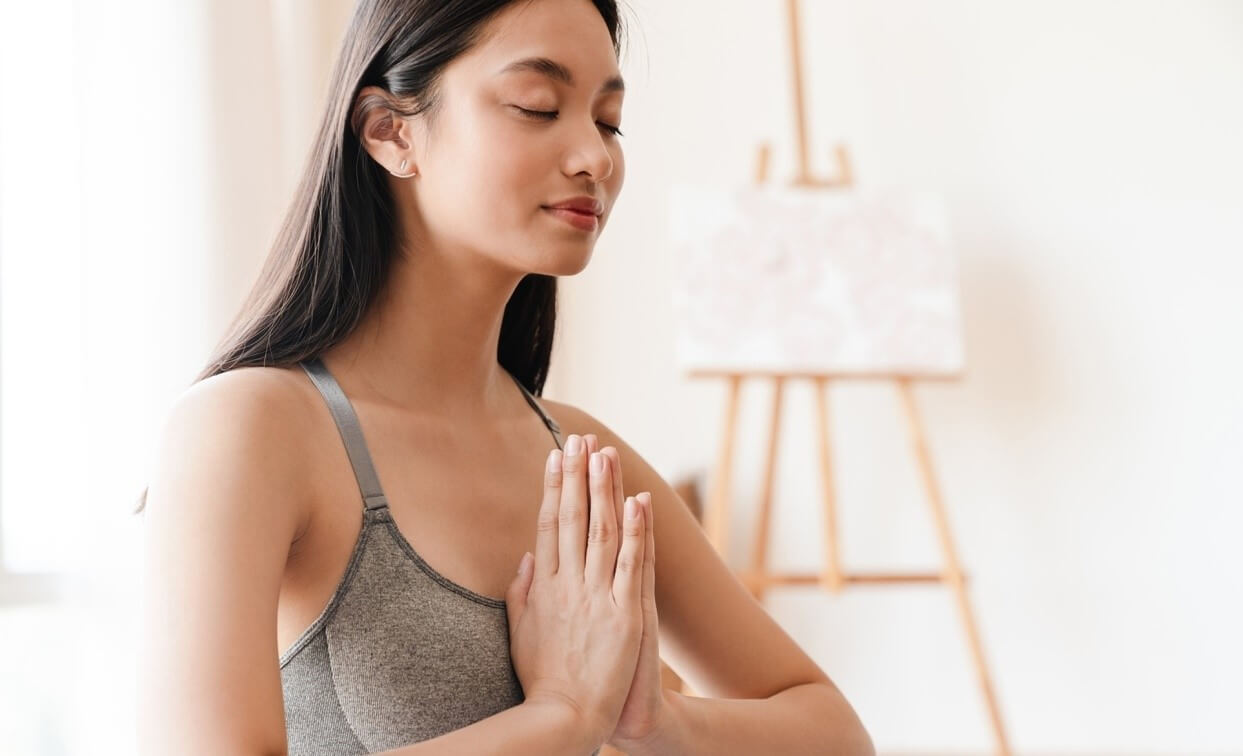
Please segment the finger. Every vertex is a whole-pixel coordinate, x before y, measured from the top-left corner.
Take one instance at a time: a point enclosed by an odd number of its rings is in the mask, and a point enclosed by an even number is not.
[[[516,628],[526,606],[527,597],[533,578],[532,559],[530,552],[526,552],[520,561],[517,573],[512,581],[506,594],[507,621],[511,632]]]
[[[584,568],[588,500],[587,487],[587,458],[582,437],[572,433],[567,440],[562,466],[563,471],[558,520],[558,574],[567,573],[582,580]]]
[[[642,504],[646,538],[644,554],[643,583],[643,599],[645,607],[645,619],[649,619],[648,614],[654,619],[656,606],[655,581],[655,570],[656,548],[654,532],[656,519],[652,511],[652,502],[650,492],[642,492],[635,497]]]
[[[611,464],[604,454],[597,452],[590,455],[590,515],[586,548],[586,560],[585,578],[591,585],[610,586],[618,549],[618,539],[619,533],[614,502],[614,489],[611,476]]]
[[[612,446],[607,446],[600,451],[609,457],[614,491],[613,499],[615,510],[616,522],[621,523],[623,517],[624,497],[620,459],[617,449]]]
[[[640,593],[642,586],[642,575],[644,544],[643,517],[637,501],[632,497],[628,497],[626,501],[627,508],[622,527],[623,533],[623,541],[618,555],[613,585],[613,594],[615,603],[621,606],[634,606],[640,599]],[[634,507],[632,516],[629,507]]]
[[[552,449],[546,461],[543,496],[537,522],[537,531],[534,573],[542,578],[551,576],[557,572],[559,560],[558,553],[559,510],[563,481],[562,462],[563,454],[560,449]]]
[[[596,434],[587,433],[583,435],[584,446],[586,450],[585,454],[590,461],[590,454],[600,451],[598,438]],[[616,518],[620,523],[620,516]],[[590,538],[590,529],[588,534]],[[590,478],[590,474],[587,476]],[[588,526],[590,528],[590,522]]]

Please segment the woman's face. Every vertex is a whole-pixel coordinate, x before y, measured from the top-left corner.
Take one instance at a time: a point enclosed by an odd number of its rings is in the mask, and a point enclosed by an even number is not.
[[[480,44],[445,67],[442,87],[442,107],[428,135],[421,116],[411,119],[415,137],[411,145],[418,177],[396,182],[398,196],[410,196],[421,231],[436,248],[481,255],[521,273],[574,274],[584,269],[624,181],[622,141],[611,129],[621,125],[623,96],[616,56],[606,24],[590,0],[534,0],[510,5],[490,21]],[[583,196],[598,200],[600,213],[593,229],[574,224],[546,206]]]

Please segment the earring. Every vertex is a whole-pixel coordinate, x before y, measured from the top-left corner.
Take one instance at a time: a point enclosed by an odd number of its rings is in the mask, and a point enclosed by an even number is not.
[[[418,175],[417,170],[415,170],[408,174],[404,174],[393,173],[394,176],[400,178],[410,178]],[[409,160],[403,159],[399,167],[399,171],[404,171]]]

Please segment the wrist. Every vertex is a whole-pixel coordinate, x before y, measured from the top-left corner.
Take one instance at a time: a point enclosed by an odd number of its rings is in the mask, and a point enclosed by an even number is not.
[[[687,696],[667,688],[661,688],[662,702],[659,719],[648,733],[639,739],[614,742],[609,744],[633,756],[664,756],[668,754],[680,754],[688,752],[684,742],[687,712],[685,708]]]
[[[538,712],[547,719],[561,736],[563,742],[571,746],[571,753],[589,753],[600,747],[604,742],[607,734],[602,723],[598,717],[593,717],[574,702],[555,696],[543,696],[534,698],[527,698],[521,705]]]

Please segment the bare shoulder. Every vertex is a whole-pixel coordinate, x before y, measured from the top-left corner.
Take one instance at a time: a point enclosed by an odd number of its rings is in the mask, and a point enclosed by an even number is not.
[[[572,404],[540,397],[539,401],[547,413],[559,426],[563,439],[574,433],[581,436],[595,435],[599,442],[599,447],[614,446],[621,454],[623,473],[631,466],[632,461],[642,461],[631,447],[623,441],[617,433],[602,421],[584,409]],[[627,494],[631,493],[627,486]]]
[[[242,368],[199,381],[177,398],[165,421],[148,490],[145,529],[143,653],[140,742],[144,753],[183,752],[186,742],[196,744],[203,753],[284,752],[285,732],[275,638],[279,593],[288,555],[309,511],[309,415],[303,377],[285,368]]]
[[[283,412],[288,414],[283,419],[296,416],[301,408],[305,407],[304,380],[297,367],[241,367],[206,378],[187,388],[179,398],[177,404],[226,403],[235,408],[257,408],[269,410],[266,415],[278,415]]]
[[[664,522],[664,511],[671,508],[680,519],[683,511],[689,519],[690,512],[673,488],[649,462],[617,432],[603,421],[584,409],[569,403],[541,398],[540,402],[547,413],[558,423],[564,439],[571,434],[596,437],[598,449],[603,449],[611,446],[617,450],[620,463],[624,494],[628,496],[645,491],[651,492],[653,513],[658,523]],[[689,524],[698,531],[698,526],[692,519],[672,527],[680,527]],[[657,540],[662,539],[659,524],[656,530]],[[675,501],[682,506],[672,507],[666,505]]]
[[[538,396],[538,401],[548,414],[557,422],[564,434],[576,433],[582,435],[590,431],[580,429],[590,426],[601,425],[598,421],[588,413],[574,405]]]
[[[268,508],[287,504],[293,511],[273,512],[295,522],[299,534],[309,518],[309,457],[307,452],[313,414],[308,409],[308,381],[297,373],[298,368],[268,367],[243,367],[197,381],[177,398],[167,413],[157,451],[156,471],[148,497],[157,499],[166,486],[175,487],[211,482],[224,494],[224,486],[263,497]]]

